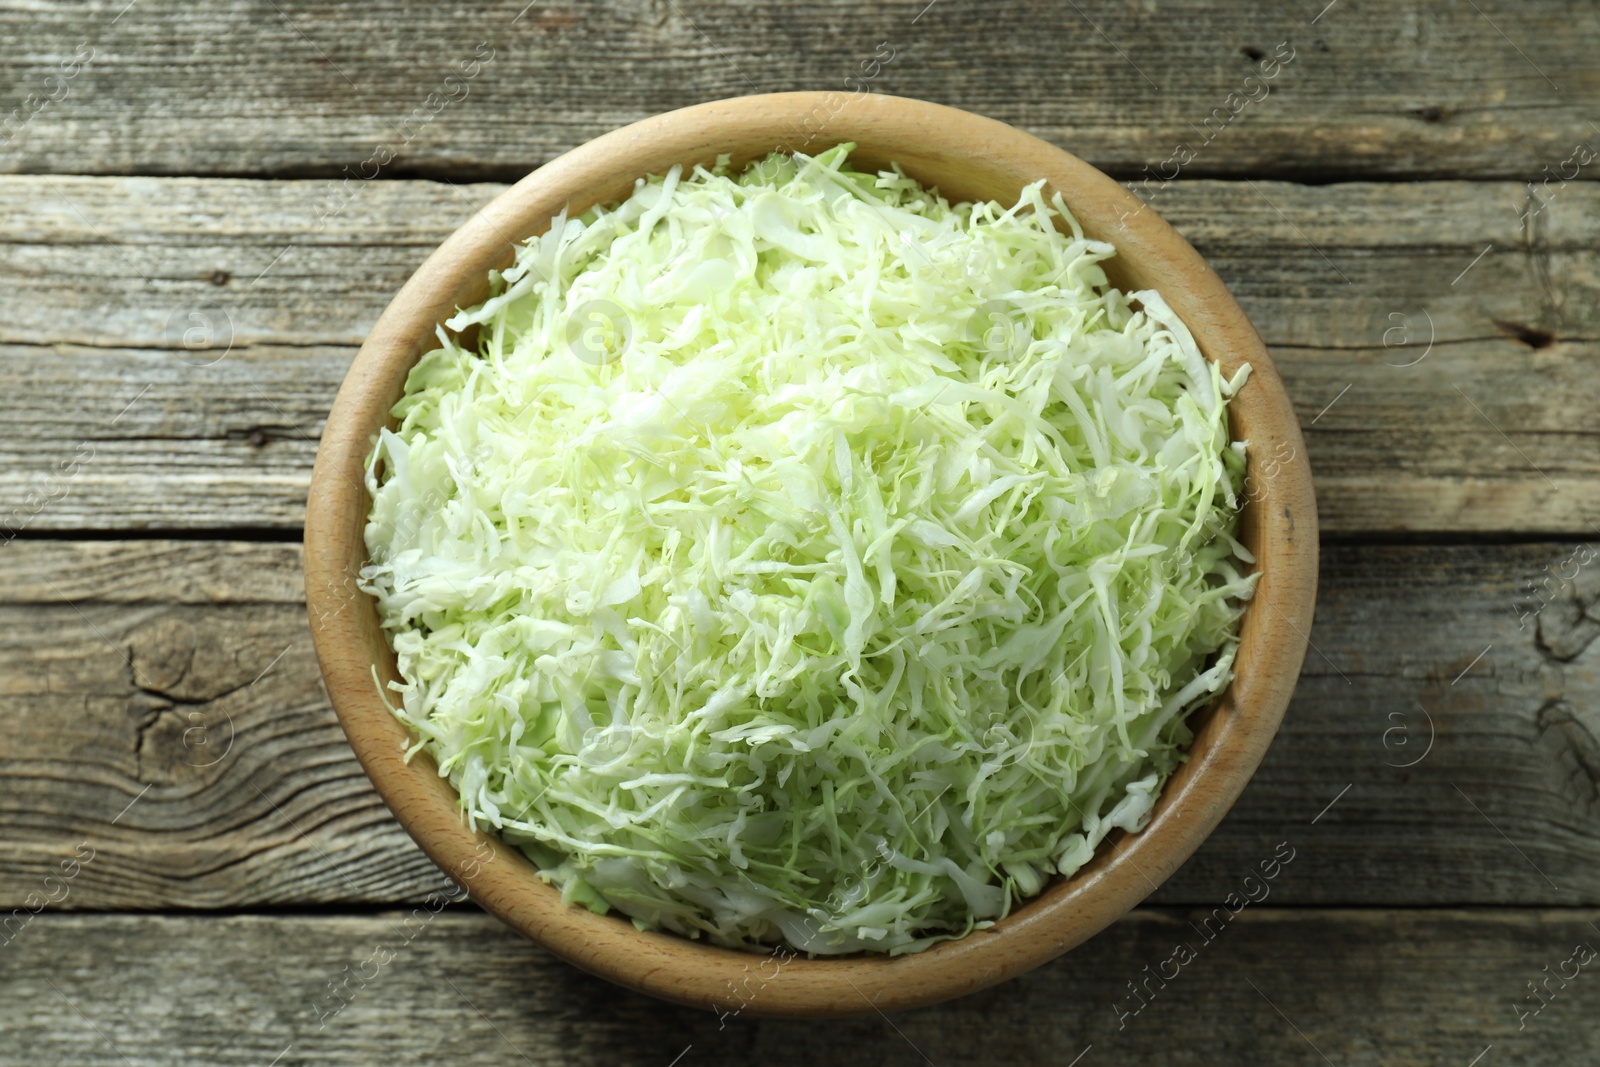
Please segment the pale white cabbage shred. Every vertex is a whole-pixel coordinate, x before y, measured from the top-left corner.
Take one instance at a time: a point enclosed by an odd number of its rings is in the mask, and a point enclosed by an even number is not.
[[[1156,292],[1118,293],[1098,265],[1115,250],[1085,237],[1060,200],[1029,186],[1016,204],[951,204],[896,171],[867,175],[847,167],[847,144],[813,157],[776,155],[739,173],[725,165],[640,182],[625,203],[555,222],[491,279],[495,296],[455,316],[414,370],[370,461],[365,589],[375,595],[403,677],[395,710],[459,792],[465,817],[522,847],[567,900],[719,944],[751,948],[785,942],[806,953],[906,952],[989,925],[1056,875],[1077,871],[1110,830],[1138,831],[1191,737],[1184,717],[1228,685],[1252,559],[1231,534],[1242,494],[1243,444],[1230,442],[1226,405],[1246,373],[1226,382]]]

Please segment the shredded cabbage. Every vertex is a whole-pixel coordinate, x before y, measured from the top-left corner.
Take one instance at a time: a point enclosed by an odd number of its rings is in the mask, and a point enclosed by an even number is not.
[[[1225,382],[1159,294],[1111,289],[1100,264],[1114,253],[1033,184],[1014,205],[951,203],[900,173],[855,172],[845,144],[814,157],[775,155],[739,172],[719,165],[642,181],[622,204],[556,220],[491,281],[493,297],[456,315],[412,372],[368,465],[370,563],[362,573],[399,660],[398,714],[459,792],[465,817],[522,847],[567,900],[719,944],[751,948],[785,941],[805,953],[906,952],[991,924],[1053,877],[1077,871],[1110,830],[1139,831],[1191,737],[1184,716],[1228,685],[1252,558],[1231,534],[1242,488],[1243,443],[1229,443],[1226,406],[1249,369]]]

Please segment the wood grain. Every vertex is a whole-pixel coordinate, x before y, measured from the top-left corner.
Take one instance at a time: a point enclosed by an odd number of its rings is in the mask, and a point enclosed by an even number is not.
[[[1484,1062],[1563,1067],[1600,1058],[1600,1030],[1591,1024],[1600,993],[1592,962],[1564,986],[1553,978],[1539,1015],[1517,1016],[1537,1006],[1526,986],[1562,969],[1578,945],[1600,946],[1595,911],[1297,911],[1250,905],[1208,942],[1195,929],[1207,911],[1140,909],[1068,956],[1014,981],[947,1005],[888,1017],[872,1013],[820,1026],[674,1008],[625,992],[566,966],[472,909],[404,912],[373,916],[37,916],[0,953],[7,996],[0,1004],[0,1063],[276,1065],[325,1064],[531,1064],[618,1065],[771,1064],[910,1065],[963,1063],[1141,1065],[1381,1063],[1389,1067],[1464,1066],[1493,1046]],[[1181,970],[1168,963],[1182,940],[1196,955]],[[1142,1009],[1127,985],[1149,981]]]
[[[476,9],[472,18],[416,0],[329,4],[144,0],[125,12],[122,0],[71,9],[10,0],[0,10],[0,37],[13,43],[0,76],[0,101],[19,110],[0,167],[20,172],[328,176],[392,154],[388,174],[514,177],[603,132],[665,110],[730,96],[808,88],[852,92],[859,88],[950,104],[1016,124],[1127,178],[1161,164],[1181,142],[1196,149],[1189,175],[1532,178],[1590,136],[1600,26],[1576,0],[1402,6],[1278,4],[1265,0],[1202,0],[1175,11],[1154,2],[984,5],[918,0],[817,0],[754,7],[731,0],[609,0],[596,4],[503,2]],[[1207,142],[1206,120],[1233,92],[1257,97],[1224,129]],[[1294,59],[1265,84],[1245,82],[1284,44]],[[59,81],[63,62],[77,73]]]
[[[17,541],[2,549],[9,579],[0,606],[0,719],[8,723],[0,763],[0,908],[20,907],[81,840],[98,851],[59,906],[71,908],[227,908],[415,900],[448,884],[400,831],[358,768],[321,692],[299,597],[298,545],[151,541],[130,542]],[[1600,901],[1600,644],[1600,569],[1591,562],[1572,584],[1545,578],[1582,545],[1536,544],[1515,546],[1325,547],[1315,644],[1283,728],[1254,780],[1219,830],[1153,899],[1168,904],[1202,904],[1223,898],[1276,842],[1290,838],[1301,857],[1274,890],[1273,903],[1330,905],[1593,904]]]
[[[26,177],[0,178],[0,280],[14,296],[0,322],[0,391],[15,401],[0,431],[0,521],[14,531],[297,529],[317,437],[346,365],[383,306],[429,251],[502,187],[410,182],[367,182],[337,217],[317,230],[312,182]],[[1326,186],[1198,181],[1176,183],[1150,201],[1193,241],[1237,295],[1273,351],[1306,431],[1324,529],[1345,535],[1381,531],[1528,531],[1589,536],[1600,512],[1600,440],[1589,425],[1600,391],[1589,369],[1600,351],[1600,188],[1584,181],[1559,188],[1525,225],[1528,192],[1512,183],[1335,184]]]

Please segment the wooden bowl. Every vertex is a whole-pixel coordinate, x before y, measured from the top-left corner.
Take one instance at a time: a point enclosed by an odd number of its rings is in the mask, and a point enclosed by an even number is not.
[[[306,590],[314,640],[327,691],[358,758],[391,810],[424,851],[491,913],[576,966],[630,988],[685,1005],[766,1016],[819,1016],[912,1008],[977,991],[1041,965],[1091,937],[1137,904],[1191,855],[1237,799],[1275,734],[1297,679],[1311,626],[1317,572],[1318,532],[1309,466],[1291,402],[1258,335],[1222,282],[1183,238],[1119,184],[1068,153],[1007,125],[932,103],[874,95],[785,93],[706,103],[639,122],[582,145],[524,178],[470,219],[426,260],[382,314],[349,370],[325,426],[312,480],[305,533]],[[1089,236],[1113,241],[1118,250],[1107,271],[1122,290],[1156,288],[1187,323],[1205,355],[1230,373],[1244,361],[1254,370],[1231,407],[1233,437],[1248,441],[1251,495],[1241,519],[1242,540],[1256,556],[1263,577],[1243,619],[1235,680],[1212,706],[1193,715],[1190,757],[1167,783],[1145,831],[1104,841],[1092,861],[1069,879],[1059,879],[989,930],[903,957],[784,958],[718,948],[667,933],[641,933],[624,919],[565,905],[518,850],[465,828],[455,792],[425,753],[406,763],[408,731],[386,708],[375,683],[398,675],[372,599],[356,589],[355,576],[366,561],[363,530],[370,503],[361,478],[365,460],[416,358],[434,344],[435,324],[487,296],[487,271],[511,264],[514,242],[545,231],[553,214],[625,198],[637,178],[730,155],[737,164],[779,149],[815,152],[844,141],[855,141],[858,165],[893,163],[950,198],[1014,201],[1022,186],[1043,177],[1063,197]]]

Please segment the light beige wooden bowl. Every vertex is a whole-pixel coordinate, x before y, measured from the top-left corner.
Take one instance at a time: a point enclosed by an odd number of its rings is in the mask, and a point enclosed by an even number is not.
[[[532,173],[484,208],[429,256],[380,317],[343,382],[323,433],[311,485],[305,534],[306,588],[315,646],[330,698],[360,762],[397,818],[429,856],[501,920],[577,966],[630,988],[683,1004],[755,1015],[818,1016],[911,1008],[979,990],[1043,964],[1092,936],[1137,904],[1186,860],[1235,802],[1272,740],[1297,679],[1312,623],[1319,536],[1310,473],[1291,402],[1257,333],[1215,273],[1171,227],[1113,180],[1066,152],[1004,124],[935,104],[875,95],[788,93],[712,102],[645,120],[589,142]],[[856,142],[858,165],[894,163],[951,198],[1013,201],[1023,185],[1043,177],[1062,196],[1090,236],[1112,241],[1119,251],[1108,274],[1123,290],[1155,288],[1185,320],[1206,356],[1229,372],[1247,360],[1254,371],[1231,407],[1233,438],[1248,441],[1254,491],[1242,517],[1242,540],[1256,556],[1263,577],[1243,620],[1234,682],[1214,705],[1190,718],[1196,735],[1188,759],[1167,784],[1146,830],[1105,841],[1092,861],[1071,879],[1059,879],[992,928],[911,956],[776,960],[659,933],[640,933],[626,920],[564,905],[519,851],[464,827],[454,791],[425,754],[405,762],[408,732],[386,709],[373,678],[395,679],[396,667],[371,598],[357,591],[354,578],[367,559],[362,533],[370,502],[362,481],[363,463],[416,358],[434,344],[435,324],[487,296],[487,271],[511,263],[514,242],[545,231],[552,215],[626,197],[638,177],[730,156],[739,164],[780,148],[814,152],[843,141]]]

